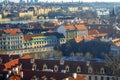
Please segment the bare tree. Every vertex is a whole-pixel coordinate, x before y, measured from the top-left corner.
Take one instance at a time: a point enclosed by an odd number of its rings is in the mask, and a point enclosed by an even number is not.
[[[120,76],[120,54],[116,54],[112,55],[105,54],[104,56],[105,56],[106,63],[108,67],[109,67],[113,70],[113,74],[116,76]]]

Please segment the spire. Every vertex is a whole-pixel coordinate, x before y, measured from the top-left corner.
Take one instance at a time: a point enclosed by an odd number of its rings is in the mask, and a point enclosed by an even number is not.
[[[114,5],[113,9],[110,16],[113,16],[111,17],[116,16],[116,6]]]

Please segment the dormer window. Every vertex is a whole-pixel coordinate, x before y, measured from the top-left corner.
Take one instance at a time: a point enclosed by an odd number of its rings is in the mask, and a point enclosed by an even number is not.
[[[2,58],[0,58],[0,64],[2,64]]]
[[[35,63],[32,65],[32,69],[33,71],[36,70],[37,66]]]
[[[22,70],[22,64],[20,62],[19,69]]]
[[[90,66],[90,61],[87,61],[86,64],[86,66]]]
[[[69,67],[68,64],[65,68],[66,72],[69,72]]]
[[[77,68],[77,72],[81,72],[81,67],[79,65]]]
[[[43,66],[43,71],[47,69],[47,65],[45,63]]]
[[[103,67],[100,69],[100,73],[103,74],[105,73],[105,71]]]
[[[64,60],[60,60],[60,65],[64,65]]]
[[[35,61],[35,59],[30,59],[30,63],[34,63]]]
[[[88,73],[92,73],[93,71],[92,67],[90,65],[88,68]]]
[[[58,70],[58,66],[56,64],[54,67],[54,71],[57,72]]]

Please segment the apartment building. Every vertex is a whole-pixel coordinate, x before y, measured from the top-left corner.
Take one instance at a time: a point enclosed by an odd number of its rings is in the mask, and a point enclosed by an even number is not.
[[[81,24],[77,25],[74,25],[62,26],[57,29],[58,32],[64,34],[65,38],[68,40],[80,37],[85,36],[89,35],[88,34],[88,31],[85,25]]]
[[[20,29],[6,29],[1,31],[0,42],[0,48],[4,50],[11,50],[22,49],[23,45],[23,34]]]

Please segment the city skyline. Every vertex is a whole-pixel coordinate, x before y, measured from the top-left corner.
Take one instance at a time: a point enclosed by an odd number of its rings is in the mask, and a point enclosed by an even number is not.
[[[76,2],[80,2],[78,1],[87,2],[120,2],[120,0],[113,0],[115,1],[111,0],[48,0],[50,1],[46,0],[37,0],[40,2],[63,2],[61,1],[66,2],[73,2],[71,1]],[[19,2],[21,0],[10,0],[8,1],[15,2]],[[22,0],[26,2],[28,1],[26,0]],[[3,1],[5,0],[1,0],[0,2]]]

